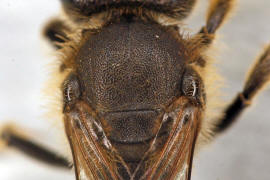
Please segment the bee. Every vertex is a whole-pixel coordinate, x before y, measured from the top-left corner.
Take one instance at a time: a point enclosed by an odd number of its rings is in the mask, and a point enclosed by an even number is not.
[[[210,140],[227,129],[251,103],[255,96],[268,83],[270,75],[270,49],[269,44],[265,49],[251,69],[243,89],[219,116],[213,116],[210,107],[213,95],[210,90],[215,84],[211,80],[213,68],[207,52],[214,40],[216,31],[227,17],[233,6],[234,0],[213,0],[208,11],[207,22],[198,33],[192,36],[185,36],[181,31],[181,22],[190,12],[194,6],[196,0],[160,1],[148,0],[112,1],[62,0],[63,8],[66,15],[66,20],[56,19],[47,24],[44,33],[61,55],[58,72],[63,80],[59,88],[62,93],[62,106],[63,120],[73,159],[72,164],[64,158],[21,137],[9,128],[3,129],[1,137],[9,145],[15,147],[34,157],[51,164],[69,168],[74,167],[76,179],[191,179],[193,155],[202,142]]]

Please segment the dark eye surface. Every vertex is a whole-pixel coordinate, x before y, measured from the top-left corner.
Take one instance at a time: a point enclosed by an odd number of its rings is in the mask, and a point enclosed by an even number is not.
[[[180,19],[186,17],[189,13],[193,7],[193,6],[196,1],[197,0],[94,0],[62,0],[62,2],[65,8],[70,10],[79,12],[81,14],[88,16],[92,15],[92,14],[107,10],[111,7],[113,8],[118,7],[129,6],[133,7],[135,6],[139,6],[157,11],[162,13],[166,13],[166,15],[178,18]]]
[[[198,83],[194,77],[192,76],[187,76],[189,77],[184,77],[183,82],[183,89],[182,89],[184,94],[188,96],[195,97],[197,93],[198,89]]]
[[[64,106],[66,109],[66,107],[74,105],[77,99],[80,97],[81,93],[80,87],[78,79],[74,74],[70,74],[66,80],[63,85]]]
[[[196,102],[200,104],[205,102],[206,98],[206,96],[204,90],[204,86],[201,78],[198,73],[193,70],[188,68],[185,72],[182,79],[182,85],[181,87],[183,95],[190,97],[196,100]]]

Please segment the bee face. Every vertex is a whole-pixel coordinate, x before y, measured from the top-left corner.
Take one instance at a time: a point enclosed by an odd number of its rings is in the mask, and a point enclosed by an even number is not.
[[[157,159],[167,143],[175,143],[177,139],[183,141],[173,148],[177,152],[181,146],[186,152],[177,154],[184,159],[180,164],[176,164],[187,177],[192,149],[187,147],[193,146],[197,135],[195,129],[199,128],[200,121],[199,117],[203,110],[204,103],[203,94],[203,84],[199,75],[186,62],[189,58],[185,45],[185,41],[179,34],[177,28],[167,29],[155,23],[148,23],[127,17],[113,23],[109,23],[101,29],[95,32],[84,32],[83,40],[75,57],[73,70],[66,80],[63,85],[65,122],[67,130],[67,134],[71,134],[70,141],[76,153],[86,154],[89,158],[105,158],[99,167],[108,166],[109,175],[102,173],[102,178],[113,176],[128,179],[138,179],[144,176],[155,176],[156,172],[146,173],[155,166],[161,166],[156,163],[161,160]],[[92,174],[95,178],[99,174],[98,170],[89,171],[92,162],[86,162],[86,166],[80,167],[80,172],[85,171],[86,175]],[[96,143],[98,147],[94,150],[88,147]],[[100,151],[96,157],[90,151]],[[75,150],[76,146],[83,146],[82,150]],[[174,131],[178,131],[176,136],[172,136]],[[118,163],[111,161],[118,158]],[[186,140],[179,136],[187,136]],[[173,161],[175,155],[170,155]],[[169,138],[175,140],[170,142]],[[193,130],[188,131],[192,126]],[[83,139],[82,144],[78,143]]]
[[[172,99],[180,95],[181,77],[184,70],[184,56],[179,50],[183,45],[179,44],[173,35],[164,32],[160,26],[154,24],[150,25],[142,22],[117,23],[105,27],[99,32],[90,36],[82,46],[75,61],[78,63],[78,74],[85,92],[85,100],[92,106],[99,111],[108,112],[118,111],[147,110],[152,110],[159,109],[169,104]]]
[[[47,62],[50,57],[39,54],[32,56],[33,53],[38,53],[40,48],[37,40],[31,39],[38,36],[36,27],[48,17],[43,17],[54,7],[58,8],[57,3],[51,2],[34,4],[18,7],[13,3],[9,1],[5,7],[12,10],[0,12],[11,17],[3,27],[4,37],[3,52],[0,56],[4,59],[0,63],[2,80],[0,77],[1,84],[6,84],[1,89],[0,120],[11,119],[20,120],[22,124],[30,124],[30,128],[38,128],[40,133],[54,130],[50,126],[45,128],[46,123],[38,121],[40,115],[35,115],[39,108],[40,101],[34,98],[32,107],[30,100],[40,92],[38,88],[33,86],[37,81],[37,75],[45,69],[33,64],[40,62]],[[170,117],[174,117],[175,112],[179,114],[176,107],[173,112],[169,107],[176,98],[182,96],[192,97],[195,92],[193,86],[201,77],[194,74],[195,78],[184,78],[184,72],[194,73],[192,69],[184,67],[180,78],[179,88],[175,88],[179,94],[168,100],[164,107],[167,111],[161,113],[160,108],[156,107],[157,111],[136,112],[136,111],[125,114],[115,111],[107,112],[109,101],[104,105],[104,101],[95,99],[97,95],[91,79],[90,83],[84,82],[82,76],[78,67],[74,69],[58,87],[63,94],[64,100],[64,109],[67,119],[71,117],[76,118],[76,114],[88,114],[83,120],[90,121],[89,113],[97,119],[96,109],[100,110],[101,115],[100,124],[94,125],[93,138],[96,134],[101,139],[103,154],[109,154],[106,149],[112,145],[120,156],[125,158],[128,166],[133,172],[137,165],[132,164],[148,150],[150,146],[130,146],[122,143],[112,144],[114,139],[125,141],[128,135],[134,143],[137,137],[133,134],[142,134],[140,141],[152,136],[157,130],[150,134],[140,128],[133,130],[130,134],[126,131],[117,134],[111,127],[122,129],[136,125],[119,123],[118,119],[129,119],[126,117],[139,117],[135,119],[152,119],[148,129],[157,129],[157,124],[168,118],[166,126],[161,128],[167,133],[169,128],[173,126],[172,121]],[[259,98],[256,107],[241,119],[229,134],[219,139],[217,143],[200,153],[200,159],[195,161],[195,170],[191,179],[215,179],[219,178],[230,179],[237,177],[241,179],[249,179],[253,177],[264,179],[269,179],[267,168],[268,157],[265,152],[269,145],[267,139],[269,119],[268,107],[269,103],[268,92]],[[221,57],[221,70],[228,79],[228,83],[232,89],[226,89],[226,98],[240,89],[240,81],[244,81],[243,73],[252,62],[252,58],[262,45],[268,42],[268,27],[263,20],[269,14],[267,8],[268,1],[261,0],[256,3],[256,10],[254,10],[254,2],[248,1],[239,3],[239,10],[231,22],[223,31],[225,43],[231,46],[222,53],[226,56]],[[23,177],[28,179],[40,177],[63,179],[74,179],[73,175],[57,169],[51,169],[25,159],[21,162],[20,154],[11,154],[10,158],[1,158],[0,169],[9,168],[10,172],[0,174],[0,179],[17,179]],[[201,12],[193,17],[195,28],[203,21]],[[158,139],[158,144],[164,145],[169,137],[165,135]],[[9,81],[19,85],[15,87],[6,86],[7,76]],[[125,169],[121,164],[117,166],[122,174],[126,174]],[[77,129],[87,132],[80,123],[76,123]],[[87,40],[92,40],[90,36],[99,35],[95,34],[86,34]],[[200,1],[199,7],[203,10],[205,1]],[[101,126],[106,127],[102,133],[97,130]],[[79,152],[76,161],[83,159]],[[155,145],[156,149],[160,150],[163,146]],[[85,88],[86,84],[90,89],[87,94]],[[68,131],[68,138],[71,138],[72,131]],[[23,24],[19,29],[12,26]],[[55,137],[46,139],[51,143]],[[187,108],[185,112],[190,112],[193,108]],[[192,103],[202,101],[191,99]],[[182,122],[187,122],[186,127],[190,126],[188,121],[183,120]],[[160,154],[153,154],[154,157],[161,157]],[[190,85],[183,86],[185,80]],[[121,162],[116,157],[113,162]],[[109,122],[107,116],[113,116]],[[61,152],[65,149],[60,145]],[[13,42],[9,37],[15,37]],[[107,135],[107,140],[101,137]],[[179,171],[181,175],[185,168]],[[80,141],[87,141],[82,137]],[[13,52],[6,57],[9,51]],[[145,115],[147,113],[147,118],[141,117]],[[259,28],[261,33],[256,33]],[[204,94],[197,97],[203,98]],[[30,7],[31,11],[25,11]],[[56,12],[50,12],[48,16]],[[41,61],[39,57],[45,57]],[[7,69],[15,69],[7,72]],[[149,167],[148,163],[143,167]],[[97,159],[92,162],[96,164]],[[12,12],[13,7],[17,8]],[[252,21],[254,18],[259,21]],[[200,11],[198,7],[195,11]],[[15,15],[10,16],[10,12]],[[18,16],[16,20],[12,18]],[[94,77],[86,76],[90,79]],[[207,99],[212,98],[207,95]],[[121,135],[126,132],[126,136]],[[63,65],[62,70],[66,68]],[[84,173],[82,170],[82,179]],[[16,53],[12,50],[16,49]],[[127,105],[123,107],[131,107]],[[129,121],[132,123],[137,121]]]

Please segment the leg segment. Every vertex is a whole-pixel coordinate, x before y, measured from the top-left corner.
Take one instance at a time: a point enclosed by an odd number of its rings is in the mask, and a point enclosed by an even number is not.
[[[59,19],[54,19],[48,23],[45,27],[43,33],[46,38],[50,41],[52,45],[58,49],[59,49],[62,47],[61,44],[66,42],[69,41],[68,35],[71,31],[71,28],[65,24],[65,22]]]
[[[207,17],[207,22],[206,27],[205,27],[208,33],[213,34],[216,32],[216,31],[224,21],[228,15],[231,10],[233,6],[234,0],[212,0]]]
[[[54,166],[56,166],[64,168],[71,168],[72,166],[69,161],[53,152],[41,146],[22,136],[11,128],[9,127],[5,127],[0,133],[0,140],[5,144],[10,147],[14,148],[22,152],[27,155],[40,161],[48,164]]]
[[[199,33],[201,36],[202,34],[203,42],[206,44],[210,44],[212,41],[214,37],[213,35],[214,35],[217,29],[218,29],[228,16],[228,15],[231,11],[233,7],[235,0],[211,0],[211,3],[208,12],[206,26],[202,27],[202,28]]]
[[[220,133],[222,132],[232,125],[238,118],[244,110],[245,109],[250,105],[251,105],[251,102],[254,98],[265,85],[270,82],[270,45],[268,45],[268,46],[252,68],[247,78],[243,91],[237,95],[234,101],[227,107],[225,111],[225,115],[219,122],[215,130],[215,133]]]

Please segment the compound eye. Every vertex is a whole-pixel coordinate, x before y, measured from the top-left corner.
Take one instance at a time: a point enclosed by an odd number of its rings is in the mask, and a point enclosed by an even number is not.
[[[196,96],[198,92],[198,88],[199,84],[197,80],[191,75],[189,76],[185,76],[183,80],[182,86],[182,90],[185,95],[187,96],[194,97]]]
[[[204,105],[206,102],[206,94],[205,94],[203,81],[199,74],[194,70],[190,68],[187,68],[183,76],[182,81],[182,85],[181,87],[183,95],[187,96],[188,97],[192,97],[193,101],[194,99],[196,103],[200,105]]]
[[[87,15],[91,14],[96,9],[96,5],[98,5],[100,1],[86,0],[61,0],[63,4],[65,10],[66,10],[78,13],[78,14]]]
[[[76,75],[72,74],[71,73],[65,81],[64,82],[62,90],[63,88],[64,111],[68,110],[69,109],[74,105],[81,95],[81,93],[79,81]]]
[[[63,2],[61,3],[67,4],[74,7],[75,8],[83,8],[90,5],[90,4],[94,4],[94,3],[93,1],[85,0],[60,0]]]

